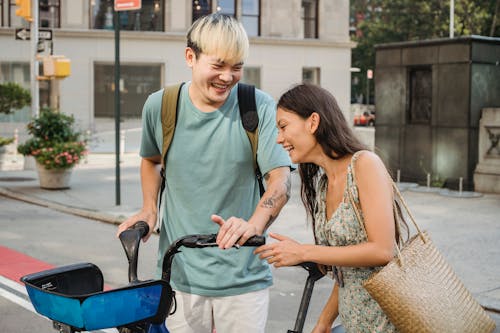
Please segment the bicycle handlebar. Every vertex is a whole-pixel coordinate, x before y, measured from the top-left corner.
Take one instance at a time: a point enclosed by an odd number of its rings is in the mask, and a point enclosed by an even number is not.
[[[138,282],[137,271],[138,255],[140,240],[149,233],[149,227],[147,223],[143,221],[139,221],[131,227],[121,233],[120,233],[119,237],[126,254],[128,261],[129,265],[128,278],[130,283]]]
[[[138,255],[140,240],[149,233],[149,227],[147,223],[143,221],[139,221],[131,227],[121,233],[119,237],[126,254],[129,265],[129,283],[138,282],[137,271]],[[217,247],[218,245],[216,242],[217,234],[195,234],[182,237],[173,242],[167,250],[163,260],[162,279],[170,283],[170,277],[171,267],[174,255],[179,252],[181,247],[194,248]],[[253,236],[247,240],[243,246],[260,246],[265,244],[265,236]],[[237,244],[235,247],[239,247]]]
[[[180,252],[179,248],[183,247],[194,248],[217,247],[218,245],[216,241],[217,234],[202,234],[196,235],[188,235],[180,238],[173,242],[167,250],[165,254],[163,259],[162,272],[162,279],[169,283],[171,274],[171,267],[173,259],[176,253]],[[246,241],[242,246],[260,246],[265,244],[265,236],[253,236]]]

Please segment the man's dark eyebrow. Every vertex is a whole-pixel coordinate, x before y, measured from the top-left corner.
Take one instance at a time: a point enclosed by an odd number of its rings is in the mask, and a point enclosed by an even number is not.
[[[216,62],[219,64],[225,65],[226,63],[225,61],[221,59],[217,59]],[[237,66],[243,66],[244,64],[244,62],[242,61],[233,65],[232,66],[232,67]]]

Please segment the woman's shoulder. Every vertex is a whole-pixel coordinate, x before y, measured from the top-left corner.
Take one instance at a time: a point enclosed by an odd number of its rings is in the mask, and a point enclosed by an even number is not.
[[[352,163],[355,167],[356,169],[359,167],[363,168],[367,167],[384,165],[380,157],[375,153],[371,151],[367,150],[360,150],[353,154],[352,159]]]
[[[355,174],[357,179],[364,178],[370,178],[375,175],[387,174],[387,170],[383,162],[379,156],[375,153],[367,150],[363,150],[357,152],[353,155],[351,164],[353,174]]]

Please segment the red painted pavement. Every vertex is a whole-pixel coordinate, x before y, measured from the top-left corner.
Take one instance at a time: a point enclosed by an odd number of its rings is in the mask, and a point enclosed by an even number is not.
[[[22,253],[0,245],[0,275],[6,278],[21,284],[20,278],[25,275],[39,272],[57,267]],[[112,289],[109,285],[105,284],[103,288],[105,291]]]
[[[39,260],[29,256],[6,247],[0,246],[0,275],[5,277],[16,282],[21,283],[20,278],[25,275],[49,269],[56,267],[55,266],[45,262]]]

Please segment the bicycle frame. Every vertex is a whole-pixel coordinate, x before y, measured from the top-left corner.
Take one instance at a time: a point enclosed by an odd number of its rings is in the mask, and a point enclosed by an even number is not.
[[[129,268],[128,272],[129,284],[124,287],[103,292],[103,276],[98,267],[90,263],[68,265],[45,271],[24,276],[20,279],[25,285],[31,301],[37,312],[53,320],[55,328],[61,332],[68,333],[116,327],[119,331],[124,333],[169,332],[164,325],[165,320],[171,312],[175,297],[175,293],[170,287],[171,268],[173,257],[180,252],[181,247],[195,248],[212,247],[217,247],[216,234],[200,235],[189,235],[178,239],[169,247],[164,256],[162,266],[163,270],[161,279],[140,281],[137,276],[137,265],[140,240],[149,233],[149,226],[141,220],[131,228],[121,233],[120,238],[128,260]],[[265,244],[265,238],[261,236],[253,236],[243,246],[259,246]]]

